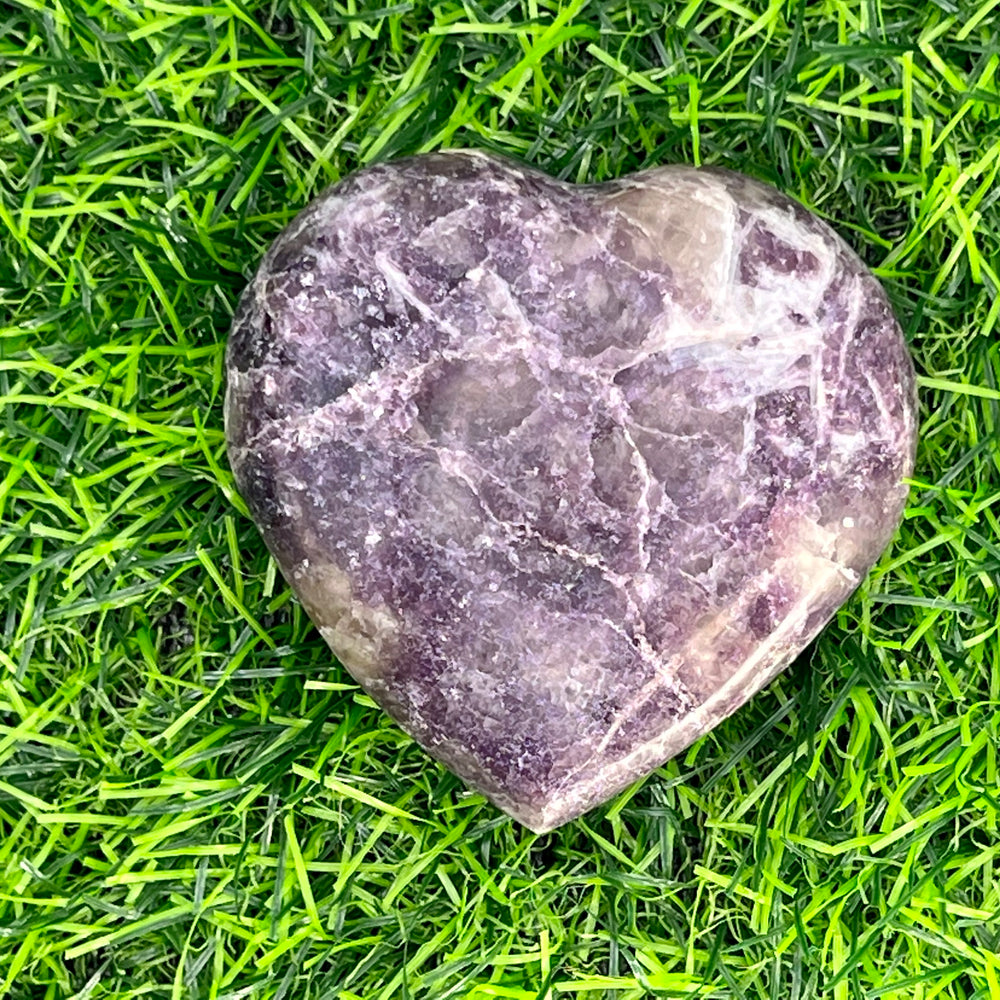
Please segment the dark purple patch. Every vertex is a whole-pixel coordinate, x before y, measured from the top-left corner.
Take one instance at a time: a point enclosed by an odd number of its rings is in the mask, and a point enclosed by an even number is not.
[[[779,237],[761,221],[753,222],[745,236],[739,253],[738,266],[739,279],[743,284],[753,286],[759,284],[763,273],[768,272],[779,275],[809,278],[818,270],[819,262],[813,253],[793,247]]]

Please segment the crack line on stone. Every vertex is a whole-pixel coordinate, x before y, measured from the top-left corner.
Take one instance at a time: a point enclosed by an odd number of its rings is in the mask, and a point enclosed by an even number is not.
[[[430,305],[422,300],[417,294],[403,272],[392,263],[384,251],[376,251],[374,255],[375,265],[385,278],[389,286],[405,301],[412,305],[427,320],[454,337],[461,338],[461,332],[449,322],[433,310]]]
[[[360,410],[366,414],[376,412],[368,404],[368,398],[386,390],[406,395],[410,388],[422,381],[428,370],[438,364],[437,358],[426,362],[410,365],[390,365],[372,372],[363,379],[356,382],[335,399],[307,411],[269,419],[246,444],[247,449],[281,441],[285,438],[307,431],[316,433],[325,418],[341,414],[345,410]],[[342,434],[351,428],[342,424],[330,427],[329,439],[347,440]],[[366,430],[372,429],[374,422],[367,422],[361,426]],[[269,431],[267,441],[259,440]],[[412,399],[415,394],[413,390],[407,397]]]
[[[622,628],[608,624],[632,646],[662,680],[683,702],[688,694],[679,687],[677,679],[664,671],[662,658],[653,647],[646,634],[644,611],[634,593],[634,584],[629,574],[614,572],[599,555],[583,552],[563,543],[553,541],[525,522],[515,522],[499,517],[480,493],[478,485],[462,465],[451,460],[454,456],[462,460],[482,476],[526,502],[526,498],[505,486],[496,476],[481,467],[468,453],[458,449],[449,449],[432,446],[445,473],[459,479],[474,495],[484,515],[501,528],[508,540],[529,539],[535,541],[543,548],[599,571],[602,577],[625,601],[634,625],[635,635],[630,635]],[[505,554],[516,568],[511,551]]]
[[[636,711],[646,704],[661,690],[671,691],[678,699],[679,709],[678,720],[690,713],[696,707],[689,693],[677,679],[658,671],[654,679],[644,684],[629,701],[618,710],[614,721],[593,751],[588,757],[565,775],[560,780],[553,794],[571,786],[578,775],[590,768],[605,752],[617,734]]]
[[[640,566],[643,572],[649,570],[650,556],[646,549],[646,542],[652,526],[652,512],[650,502],[651,493],[655,485],[660,485],[653,475],[645,458],[631,434],[627,421],[623,421],[621,425],[624,436],[633,453],[633,457],[642,481],[642,488],[636,505],[637,523],[637,551]]]

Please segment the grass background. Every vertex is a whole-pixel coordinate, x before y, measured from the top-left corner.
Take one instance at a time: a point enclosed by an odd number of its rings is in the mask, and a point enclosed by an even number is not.
[[[995,0],[687,0],[510,0],[501,4],[292,0],[6,0],[0,12],[0,996],[15,998],[557,998],[1000,998],[1000,855],[997,753],[1000,716],[1000,278],[1000,9]],[[521,157],[567,179],[598,180],[664,161],[719,163],[773,182],[830,220],[885,280],[922,375],[922,441],[909,510],[897,541],[832,626],[779,681],[689,751],[603,809],[543,838],[527,834],[432,763],[337,668],[283,583],[234,492],[222,435],[223,347],[235,300],[270,239],[324,185],[366,162],[445,146],[477,146]]]

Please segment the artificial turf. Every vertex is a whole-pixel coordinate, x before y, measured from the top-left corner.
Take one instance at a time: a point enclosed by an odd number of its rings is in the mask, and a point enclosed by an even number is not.
[[[705,997],[755,1000],[1000,998],[1000,853],[997,755],[1000,714],[1000,184],[1000,8],[995,0],[752,0],[373,3],[362,0],[4,0],[0,19],[0,997],[35,998],[583,998]],[[477,146],[522,158],[565,178],[596,181],[666,161],[728,165],[774,183],[828,219],[883,277],[921,373],[921,441],[908,512],[896,542],[825,634],[775,683],[711,734],[609,805],[546,837],[530,835],[442,770],[381,714],[331,657],[279,576],[234,489],[222,434],[223,347],[236,298],[270,239],[325,184],[371,161],[447,146]]]

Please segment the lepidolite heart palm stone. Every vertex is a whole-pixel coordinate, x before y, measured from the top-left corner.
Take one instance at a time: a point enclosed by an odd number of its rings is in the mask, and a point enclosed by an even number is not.
[[[228,348],[227,435],[236,482],[276,561],[332,650],[363,687],[431,754],[529,828],[545,832],[594,806],[689,745],[768,683],[824,626],[889,542],[903,509],[916,432],[913,366],[882,289],[844,242],[804,208],[767,186],[729,172],[665,166],[601,185],[576,186],[480,152],[450,152],[373,166],[345,179],[306,208],[274,243],[241,301]]]

